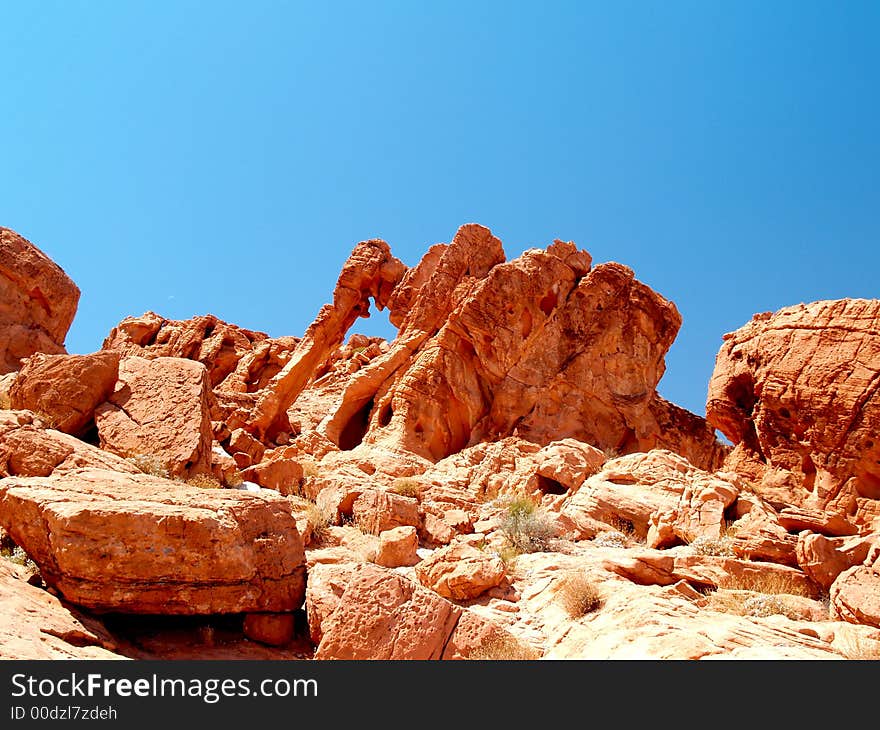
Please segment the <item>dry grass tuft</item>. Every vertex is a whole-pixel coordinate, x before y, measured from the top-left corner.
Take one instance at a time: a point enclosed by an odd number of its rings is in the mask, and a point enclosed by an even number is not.
[[[143,473],[162,478],[170,479],[170,474],[167,467],[162,459],[155,455],[147,454],[139,454],[128,457],[128,461],[131,463]]]
[[[217,489],[222,488],[222,484],[216,477],[211,474],[195,474],[186,479],[185,478],[185,483],[190,486],[205,489]]]
[[[732,585],[725,586],[726,588],[742,590],[772,595],[783,594],[797,595],[815,599],[820,596],[821,590],[812,583],[802,581],[784,573],[774,571],[765,573],[748,573],[737,577]]]
[[[394,480],[390,491],[402,496],[419,498],[421,493],[422,487],[421,483],[418,480],[410,478],[399,478]]]
[[[696,538],[689,544],[694,554],[698,555],[724,557],[736,557],[733,547],[734,542],[732,538],[726,535],[717,538],[705,537],[705,536]]]
[[[573,571],[562,577],[557,593],[557,597],[565,610],[572,618],[580,618],[599,609],[602,603],[601,593],[591,579],[583,573],[577,571]]]
[[[0,547],[0,556],[8,561],[32,571],[36,572],[40,570],[37,565],[24,550],[24,549],[17,545],[11,547],[7,546]]]
[[[469,656],[470,660],[493,661],[530,661],[540,659],[541,653],[537,649],[525,643],[506,633],[500,633],[487,641]]]

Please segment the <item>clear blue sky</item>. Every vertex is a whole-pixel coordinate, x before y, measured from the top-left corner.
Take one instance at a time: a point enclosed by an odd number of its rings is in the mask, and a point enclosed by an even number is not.
[[[411,266],[432,242],[448,241],[462,222],[482,222],[503,240],[508,257],[559,238],[573,240],[600,261],[618,260],[678,306],[685,320],[660,387],[662,394],[701,414],[720,337],[758,312],[823,298],[880,296],[880,3],[787,1],[539,2],[164,2],[43,0],[0,4],[0,222],[32,240],[61,265],[83,290],[80,308],[66,344],[71,352],[93,352],[120,318],[152,309],[172,319],[207,313],[272,335],[301,334],[330,293],[340,266],[357,241],[380,236]],[[356,326],[369,334],[391,334],[385,313]]]

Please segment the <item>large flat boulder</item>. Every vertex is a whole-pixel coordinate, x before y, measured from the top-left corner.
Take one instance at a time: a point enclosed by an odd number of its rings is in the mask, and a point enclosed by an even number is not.
[[[44,580],[70,602],[96,611],[156,614],[196,614],[291,611],[299,608],[303,601],[305,576],[303,544],[288,500],[272,493],[197,488],[144,474],[122,474],[105,470],[85,469],[60,476],[27,478],[11,477],[0,481],[0,524],[39,566]]]

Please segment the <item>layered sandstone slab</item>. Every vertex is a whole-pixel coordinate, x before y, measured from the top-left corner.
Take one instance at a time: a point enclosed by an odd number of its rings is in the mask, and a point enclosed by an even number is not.
[[[64,340],[75,315],[80,295],[79,289],[63,270],[34,245],[10,229],[0,227],[0,374],[18,370],[22,359],[39,352],[54,354],[64,353]]]
[[[0,524],[39,566],[44,580],[72,603],[98,611],[169,614],[194,614],[291,611],[303,602],[305,575],[303,544],[288,500],[268,492],[253,493],[235,490],[201,489],[143,474],[123,474],[104,470],[88,469],[48,478],[8,478],[0,481]]]
[[[880,494],[880,300],[844,299],[798,305],[759,315],[737,331],[726,335],[710,383],[707,404],[707,420],[738,445],[727,466],[752,479],[761,493],[773,501],[847,515],[878,513],[864,502],[877,502]]]

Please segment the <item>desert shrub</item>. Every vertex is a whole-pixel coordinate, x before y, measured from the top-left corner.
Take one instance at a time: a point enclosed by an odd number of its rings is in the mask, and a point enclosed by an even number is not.
[[[787,594],[804,596],[810,598],[816,598],[821,596],[821,590],[815,584],[796,579],[794,575],[788,575],[784,573],[774,571],[765,573],[748,573],[736,577],[731,585],[726,585],[727,588],[743,590],[772,595],[781,594]]]
[[[507,633],[499,633],[486,641],[467,658],[474,660],[495,660],[499,661],[520,660],[528,661],[539,659],[542,652]]]
[[[307,461],[302,464],[303,470],[303,476],[310,478],[315,478],[319,476],[319,471],[318,467],[316,463],[309,461]]]
[[[635,527],[633,522],[617,514],[613,514],[606,522],[615,530],[628,538],[635,539],[636,535]]]
[[[601,605],[602,601],[600,593],[593,581],[584,573],[577,571],[573,571],[562,577],[557,594],[558,599],[565,610],[572,618],[580,618],[598,609]]]
[[[171,477],[164,462],[157,455],[143,454],[129,456],[127,460],[131,463],[143,473],[167,479]]]
[[[184,482],[190,486],[206,489],[213,489],[222,488],[221,482],[214,476],[210,474],[195,474],[186,479]]]
[[[318,543],[322,542],[328,535],[328,530],[331,524],[330,516],[314,502],[306,501],[306,510],[309,523],[312,525],[312,538],[313,542]]]
[[[398,495],[419,498],[421,491],[421,485],[419,481],[411,478],[397,478],[392,485],[391,490]]]
[[[618,448],[609,446],[602,449],[602,451],[607,461],[620,457],[620,452]]]
[[[36,564],[20,546],[16,545],[10,546],[5,545],[0,548],[0,556],[12,563],[26,568],[33,571],[39,570]]]
[[[518,553],[525,553],[544,552],[549,550],[553,540],[556,536],[556,529],[536,504],[527,498],[516,498],[509,503],[505,514],[499,526],[501,532],[507,544]]]
[[[725,536],[714,538],[702,536],[695,539],[689,544],[694,554],[707,556],[730,557],[736,557],[733,547],[733,542],[732,538]]]
[[[620,532],[616,531],[607,531],[599,534],[594,537],[592,543],[599,547],[624,548],[628,546],[628,540],[627,536]]]

